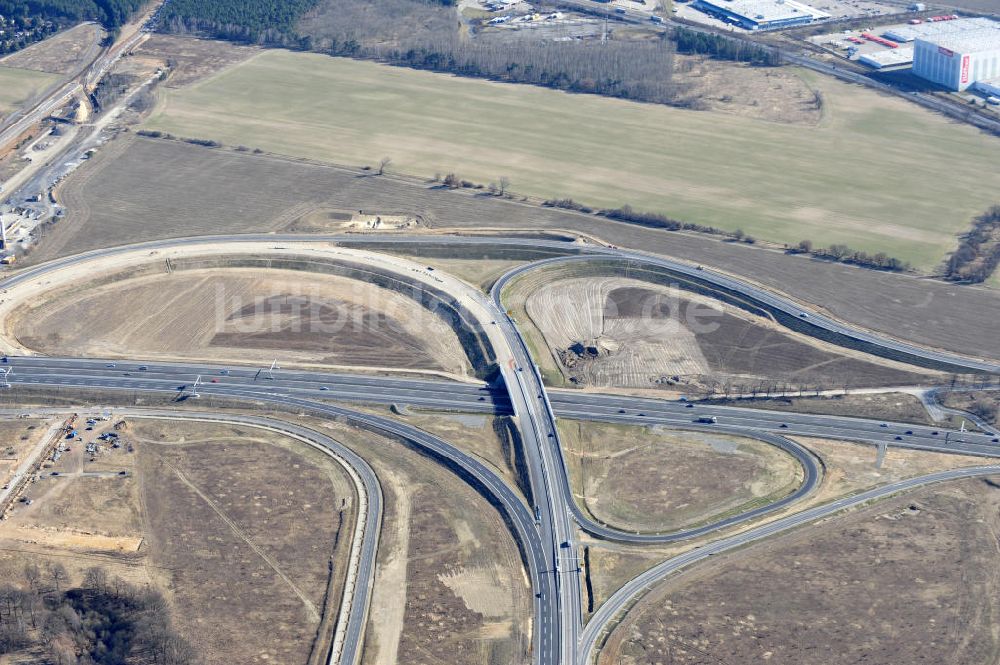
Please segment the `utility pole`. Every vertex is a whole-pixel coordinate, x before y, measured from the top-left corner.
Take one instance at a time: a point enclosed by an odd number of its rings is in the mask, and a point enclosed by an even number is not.
[[[13,367],[8,366],[2,370],[2,383],[0,383],[0,388],[10,388],[11,386],[8,379],[9,374],[13,372]]]
[[[274,359],[270,367],[266,370],[268,378],[273,380],[273,371],[276,369],[281,369],[277,365],[277,361],[278,360]]]
[[[201,382],[201,375],[198,375],[194,383],[191,388],[191,393],[190,397],[195,398],[201,397],[197,390],[198,386]]]

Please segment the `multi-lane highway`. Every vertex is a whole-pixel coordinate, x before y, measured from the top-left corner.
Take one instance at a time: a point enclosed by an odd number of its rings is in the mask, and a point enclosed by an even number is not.
[[[107,387],[173,390],[179,395],[191,395],[196,377],[202,377],[197,390],[208,393],[219,383],[231,390],[252,393],[272,391],[309,398],[322,398],[352,403],[397,404],[432,410],[449,410],[478,413],[511,414],[510,402],[505,385],[381,375],[283,369],[270,372],[268,368],[154,360],[89,359],[36,356],[10,356],[0,367],[11,369],[10,383],[62,386],[98,385]],[[853,441],[951,453],[990,456],[1000,456],[1000,438],[995,434],[869,419],[781,411],[568,390],[546,390],[556,417],[636,424],[656,424],[709,430],[724,427]],[[718,425],[698,423],[699,417],[718,417]]]
[[[505,385],[373,375],[229,366],[199,363],[152,361],[9,356],[0,366],[12,370],[6,379],[13,385],[172,391],[179,399],[198,394],[241,394],[251,398],[262,393],[277,393],[309,399],[327,399],[342,402],[403,405],[430,410],[502,414],[513,413]],[[556,417],[639,425],[661,425],[678,428],[725,432],[754,437],[781,448],[797,459],[804,469],[804,486],[782,503],[727,520],[726,525],[775,510],[806,494],[820,475],[810,454],[783,434],[853,441],[867,444],[988,457],[1000,457],[1000,438],[992,434],[860,418],[789,412],[567,390],[546,391]],[[577,508],[573,514],[585,530],[603,538],[633,542],[666,542],[683,537],[677,534],[631,534],[595,523]],[[697,422],[714,416],[717,424]],[[196,377],[202,377],[198,387],[194,388]]]
[[[586,660],[601,623],[592,621],[582,633],[578,563],[573,521],[599,537],[630,542],[665,542],[704,534],[788,505],[806,494],[819,479],[815,460],[799,445],[783,437],[784,433],[857,440],[916,448],[997,456],[1000,446],[988,435],[939,431],[923,427],[862,420],[571,392],[554,392],[550,398],[514,321],[505,314],[501,296],[505,285],[527,271],[567,261],[623,260],[660,269],[735,293],[795,322],[795,327],[892,357],[979,372],[997,372],[1000,364],[922,348],[860,330],[803,308],[800,304],[724,274],[642,253],[553,241],[437,236],[380,236],[375,243],[400,245],[420,243],[538,248],[575,255],[537,262],[509,272],[496,284],[490,298],[466,288],[455,293],[479,306],[478,324],[492,341],[505,384],[499,386],[381,376],[211,366],[207,364],[11,357],[5,364],[9,384],[165,392],[189,399],[198,394],[252,400],[344,419],[357,425],[405,439],[437,457],[483,491],[502,510],[523,548],[535,594],[534,654],[536,663],[572,665]],[[675,534],[629,534],[593,522],[574,502],[554,420],[556,416],[706,428],[758,437],[793,453],[805,469],[805,481],[797,492],[774,505],[712,525]],[[391,419],[356,412],[317,400],[323,398],[360,402],[401,403],[426,408],[514,414],[521,428],[530,483],[532,509],[491,469],[472,456],[427,433]],[[374,242],[369,237],[355,236],[255,235],[187,238],[93,251],[20,272],[0,284],[6,290],[42,277],[48,272],[126,252],[168,250],[208,243],[249,242],[275,243],[275,251],[299,241],[362,245]],[[738,537],[771,533],[764,526]],[[717,423],[697,421],[715,415]]]

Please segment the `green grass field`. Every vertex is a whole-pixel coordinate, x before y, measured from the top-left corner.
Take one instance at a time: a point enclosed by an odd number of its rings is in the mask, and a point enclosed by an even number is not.
[[[383,155],[393,158],[393,170],[421,176],[452,172],[483,184],[507,175],[517,193],[546,197],[571,197],[594,206],[630,205],[685,220],[745,231],[761,239],[793,243],[809,238],[818,246],[834,243],[889,253],[928,271],[939,263],[974,216],[1000,200],[1000,141],[897,100],[832,80],[809,77],[808,82],[825,94],[824,118],[818,127],[769,123],[720,113],[691,111],[417,71],[312,54],[270,51],[186,89],[164,91],[165,101],[147,124],[147,128],[345,164],[375,164]]]
[[[0,117],[4,116],[13,111],[37,93],[58,80],[60,76],[36,71],[0,66]]]

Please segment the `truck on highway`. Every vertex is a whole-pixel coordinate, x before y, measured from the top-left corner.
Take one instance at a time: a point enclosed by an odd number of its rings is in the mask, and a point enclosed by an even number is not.
[[[717,416],[704,416],[697,418],[696,422],[699,423],[710,424],[714,424],[718,422]]]

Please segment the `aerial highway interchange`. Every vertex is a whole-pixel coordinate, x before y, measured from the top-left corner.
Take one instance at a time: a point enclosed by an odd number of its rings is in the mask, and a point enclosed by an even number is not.
[[[705,535],[785,509],[814,491],[822,473],[811,453],[783,434],[813,436],[901,448],[1000,457],[1000,442],[991,434],[854,418],[778,412],[729,406],[547,389],[514,320],[506,312],[501,299],[504,285],[519,274],[560,261],[587,261],[589,256],[646,262],[704,280],[739,293],[807,325],[898,359],[901,354],[918,362],[980,372],[997,370],[993,363],[925,349],[849,327],[819,314],[807,314],[805,307],[725,275],[679,263],[613,248],[586,246],[582,254],[527,263],[498,279],[489,298],[470,289],[455,296],[474,300],[479,326],[491,336],[501,376],[491,384],[368,374],[335,373],[279,367],[252,367],[120,358],[99,359],[12,355],[4,357],[5,382],[11,388],[89,389],[172,394],[179,407],[211,396],[272,404],[279,408],[339,418],[367,429],[404,438],[455,468],[501,507],[525,553],[535,595],[535,662],[585,665],[594,656],[595,643],[623,609],[655,581],[698,560],[882,496],[927,483],[998,472],[995,466],[941,473],[896,484],[823,505],[745,531],[655,566],[615,594],[584,628],[582,620],[575,528],[598,538],[625,543],[670,543]],[[572,495],[555,421],[557,417],[634,424],[651,424],[743,434],[786,450],[803,466],[803,481],[796,491],[778,501],[700,527],[666,533],[633,533],[595,522],[580,509]],[[513,414],[518,420],[525,446],[533,505],[527,506],[514,490],[486,464],[444,440],[390,418],[359,412],[331,402],[390,404],[423,409]],[[47,273],[128,251],[155,251],[214,242],[219,238],[188,238],[98,251],[62,259],[17,273],[2,283],[4,290],[45,278]],[[343,663],[356,657],[368,590],[362,585],[354,596]],[[283,251],[304,237],[282,235],[225,238],[226,242],[267,241]],[[519,239],[436,238],[432,241],[474,246],[489,242],[516,245],[527,242]],[[369,538],[360,562],[363,580],[372,571],[374,546]],[[365,237],[335,236],[320,239],[346,245],[365,242]],[[378,241],[405,244],[430,241],[421,237],[396,236]],[[553,251],[566,249],[565,243],[529,241]]]
[[[935,371],[988,376],[1000,375],[1000,361],[920,345],[836,319],[818,304],[796,300],[793,284],[782,294],[722,269],[582,237],[572,241],[502,235],[311,233],[278,232],[188,236],[115,246],[73,254],[18,270],[0,280],[4,301],[19,287],[44,288],[60,278],[72,283],[74,272],[137,256],[160,257],[222,248],[289,257],[304,246],[352,252],[329,260],[377,266],[417,290],[436,289],[434,298],[451,298],[485,346],[496,370],[490,381],[419,378],[407,372],[350,372],[298,367],[277,357],[272,365],[203,362],[181,358],[50,356],[16,348],[2,358],[0,382],[11,407],[24,395],[68,395],[93,408],[107,395],[141,394],[159,397],[156,408],[115,407],[129,417],[221,422],[275,431],[326,452],[348,470],[361,499],[345,589],[326,661],[329,665],[358,665],[363,657],[385,509],[380,478],[363,454],[295,418],[301,416],[344,423],[410,445],[467,483],[497,509],[520,550],[532,594],[531,657],[535,665],[590,665],[596,662],[603,640],[637,601],[666,578],[697,563],[860,506],[935,483],[1000,474],[1000,437],[982,420],[977,430],[866,418],[768,410],[691,399],[675,400],[547,387],[520,323],[507,307],[505,288],[535,271],[562,266],[640,267],[705,290],[721,301],[747,303],[781,327],[837,347]],[[595,519],[574,496],[557,419],[636,426],[662,426],[676,431],[736,435],[779,449],[793,460],[802,474],[797,487],[776,500],[686,528],[634,531]],[[843,441],[874,448],[982,457],[982,465],[919,475],[799,509],[820,487],[825,469],[816,454],[792,436]],[[373,404],[425,412],[512,416],[523,446],[527,488],[517,488],[492,465],[456,442],[393,417],[359,409]],[[71,102],[85,98],[122,57],[146,39],[162,3],[153,3],[145,16],[31,107],[9,116],[0,130],[1,149]],[[581,555],[581,537],[627,546],[660,546],[697,540],[698,545],[650,566],[609,595],[585,623]],[[486,293],[447,273],[392,256],[438,246],[473,258],[488,249],[517,252],[528,259],[499,276]],[[97,131],[72,143],[9,196],[23,203],[50,191],[98,140]],[[789,51],[782,58],[812,70],[881,89],[889,87],[857,74]],[[634,25],[650,23],[646,11],[623,9],[614,18]],[[918,103],[954,114],[954,105],[920,93]],[[8,408],[4,415],[35,411],[65,415],[72,408]],[[608,11],[589,2],[574,0],[569,5],[590,12]],[[238,411],[265,404],[267,417]],[[669,19],[652,26],[657,33],[668,28]]]

